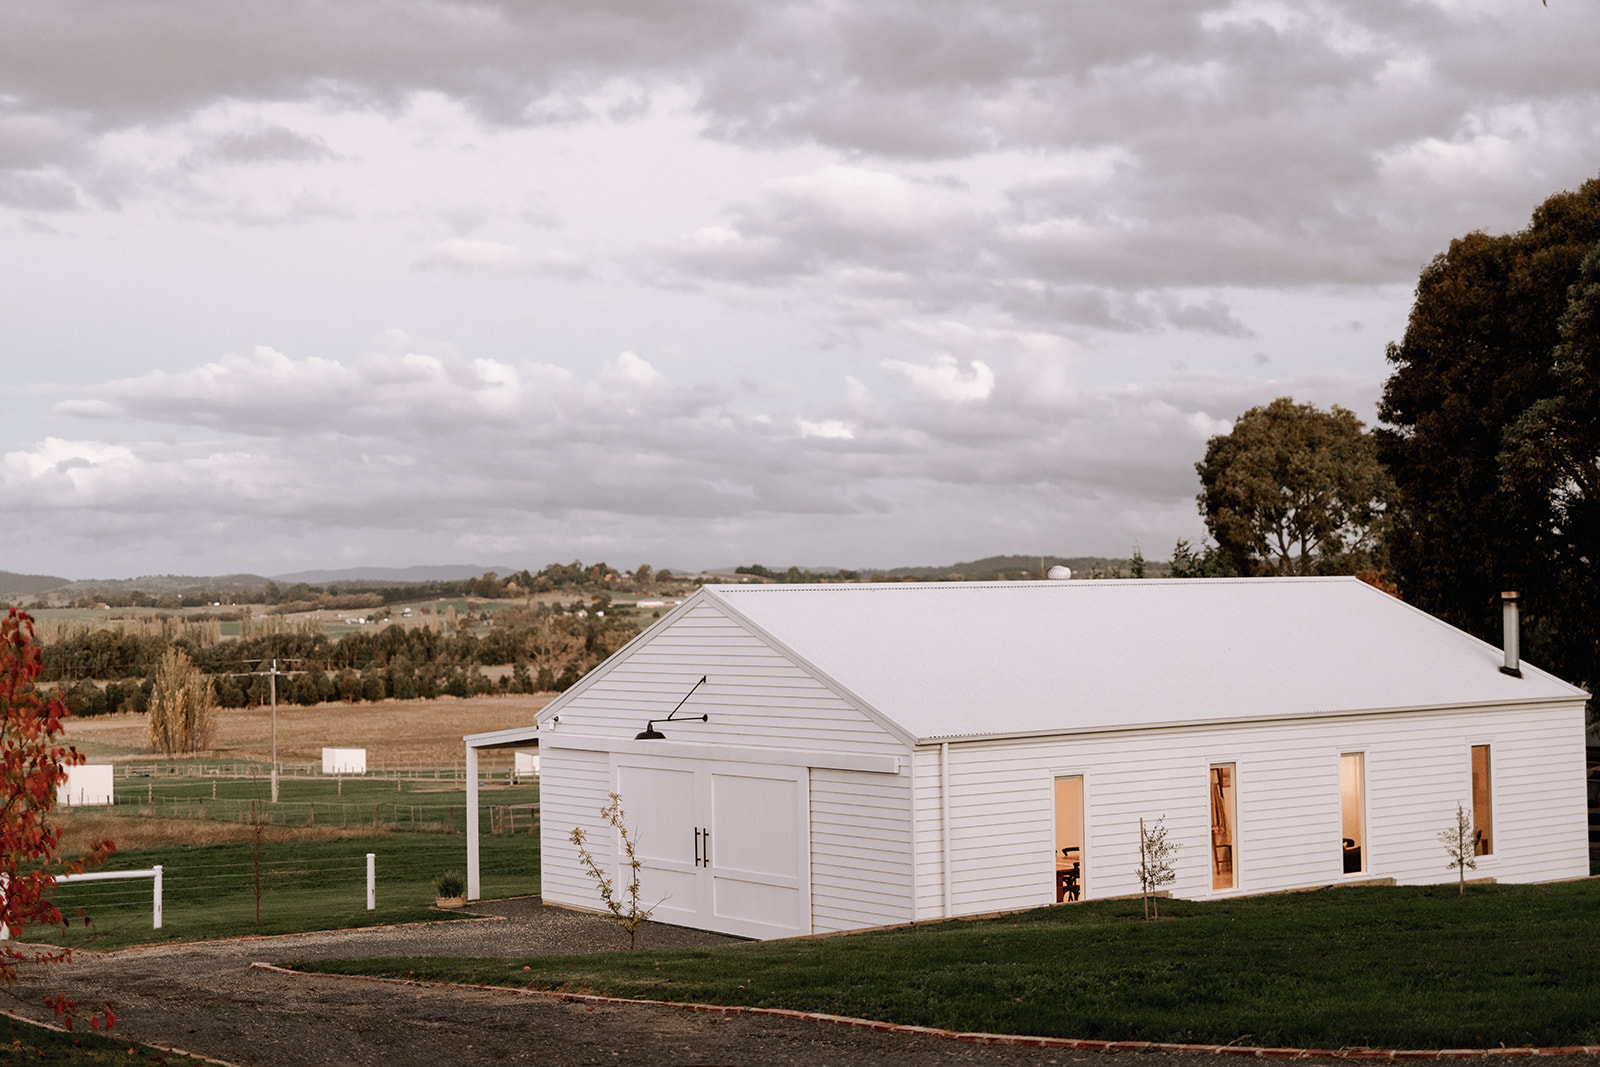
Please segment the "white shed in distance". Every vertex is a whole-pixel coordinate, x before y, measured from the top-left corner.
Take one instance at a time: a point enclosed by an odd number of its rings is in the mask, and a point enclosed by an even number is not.
[[[664,921],[755,937],[834,931],[1136,893],[1139,821],[1163,818],[1179,849],[1173,894],[1196,899],[1375,880],[1425,884],[1453,878],[1437,838],[1462,804],[1484,834],[1476,875],[1512,882],[1587,875],[1583,691],[1524,663],[1519,678],[1500,671],[1503,652],[1352,578],[705,587],[538,713],[534,727],[468,739],[468,748],[540,743],[542,891],[549,902],[597,907],[567,836],[584,826],[600,861],[616,865],[614,842],[597,817],[610,792],[619,792],[645,861],[644,892]]]
[[[109,764],[85,764],[65,768],[67,779],[57,787],[57,803],[69,806],[86,805],[108,805],[114,803],[114,767]]]
[[[321,749],[322,757],[322,774],[366,774],[366,750],[362,748],[326,748]]]

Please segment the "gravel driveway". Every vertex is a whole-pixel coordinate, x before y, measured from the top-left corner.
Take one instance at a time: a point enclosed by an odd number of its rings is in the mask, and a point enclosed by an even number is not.
[[[521,957],[625,949],[625,937],[605,919],[540,905],[532,898],[474,905],[472,913],[497,919],[132,949],[110,954],[76,952],[74,963],[26,977],[17,990],[24,1010],[43,1020],[48,1013],[33,1009],[46,990],[65,992],[82,1006],[115,1002],[119,1034],[241,1065],[380,1064],[384,1067],[432,1067],[525,1062],[553,1067],[586,1064],[862,1065],[904,1067],[915,1065],[1101,1063],[1113,1054],[973,1045],[935,1036],[882,1032],[803,1019],[750,1015],[716,1015],[657,1005],[613,1004],[589,1005],[505,991],[279,973],[250,963],[327,958],[409,956]],[[640,931],[641,948],[725,944],[729,937],[650,923]],[[1173,1067],[1193,1062],[1225,1067],[1214,1055],[1148,1054]],[[1594,1067],[1594,1057],[1579,1057],[1573,1063]]]

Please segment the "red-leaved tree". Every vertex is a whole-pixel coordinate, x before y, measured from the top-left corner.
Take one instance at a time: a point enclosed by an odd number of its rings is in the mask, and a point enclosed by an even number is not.
[[[58,694],[44,700],[34,686],[42,667],[42,652],[34,642],[32,617],[12,607],[0,624],[0,922],[14,935],[30,926],[67,926],[67,922],[52,901],[56,878],[100,862],[115,849],[111,841],[99,841],[83,857],[69,858],[59,856],[62,828],[50,819],[59,785],[67,779],[66,768],[85,761],[75,748],[58,743],[68,709]],[[70,962],[70,951],[40,948],[25,952],[7,940],[0,951],[0,980],[8,989],[16,983],[19,965]],[[46,1002],[71,1028],[77,1007],[62,995],[47,996]],[[93,1029],[115,1023],[109,1005],[87,1018]]]

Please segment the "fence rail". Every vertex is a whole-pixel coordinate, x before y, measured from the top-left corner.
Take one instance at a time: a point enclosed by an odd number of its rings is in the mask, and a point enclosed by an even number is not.
[[[57,876],[54,880],[57,884],[91,882],[132,879],[149,877],[153,879],[153,929],[161,929],[163,925],[163,865],[157,865],[151,868],[127,871],[110,871],[90,872]],[[10,940],[9,925],[0,924],[0,940]],[[9,881],[6,876],[0,874],[0,893],[5,893]]]
[[[489,806],[490,820],[490,833],[495,836],[513,836],[520,830],[525,829],[530,836],[537,836],[539,827],[539,803],[516,805],[493,805]]]

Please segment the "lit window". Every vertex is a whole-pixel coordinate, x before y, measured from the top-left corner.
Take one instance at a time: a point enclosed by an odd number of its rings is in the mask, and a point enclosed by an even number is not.
[[[1359,873],[1366,870],[1364,843],[1364,753],[1351,753],[1340,756],[1342,861],[1344,873]]]
[[[1056,844],[1055,857],[1056,898],[1058,902],[1079,900],[1082,892],[1084,868],[1083,841],[1083,791],[1084,781],[1082,775],[1055,778],[1055,806]]]
[[[1236,832],[1235,764],[1213,765],[1210,769],[1212,871],[1213,889],[1229,889],[1236,887],[1237,840]]]
[[[1492,855],[1493,821],[1491,797],[1490,745],[1474,745],[1471,751],[1472,816],[1473,826],[1478,834],[1475,855]]]

